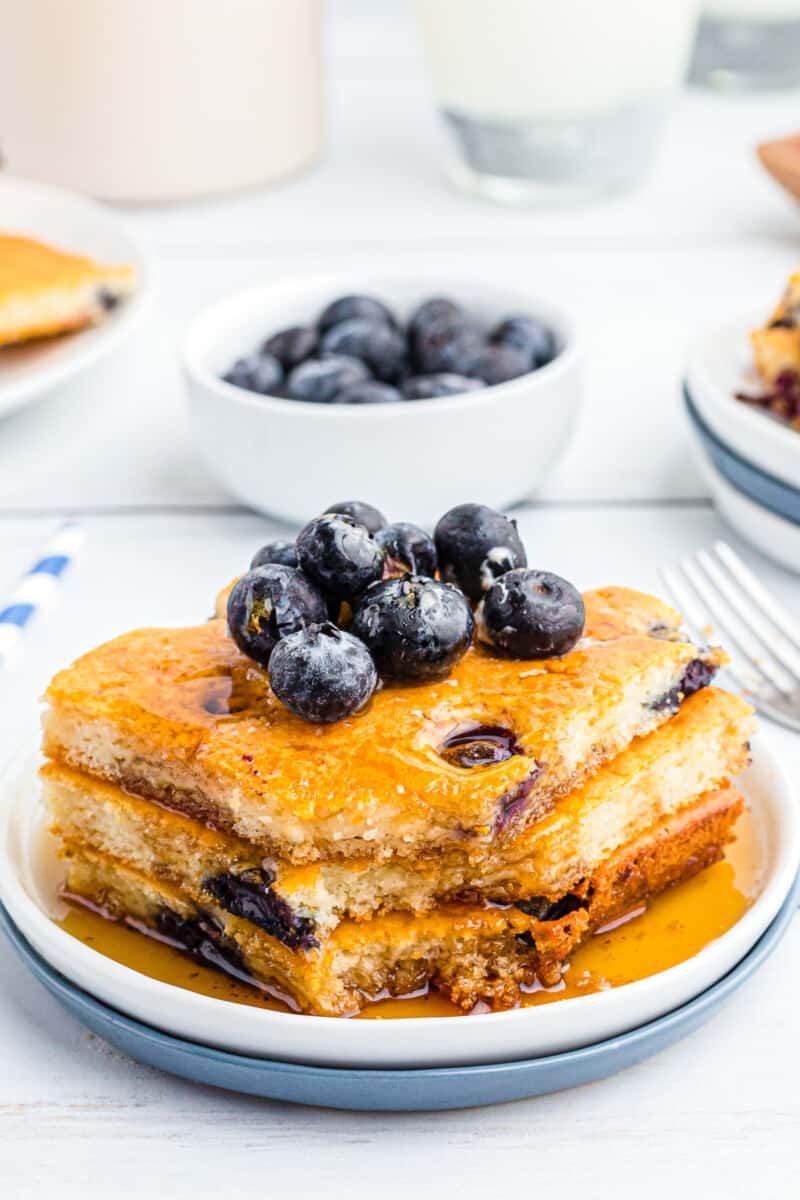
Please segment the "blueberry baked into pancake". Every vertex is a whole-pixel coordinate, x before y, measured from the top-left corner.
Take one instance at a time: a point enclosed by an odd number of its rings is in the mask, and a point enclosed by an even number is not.
[[[721,858],[743,803],[729,779],[747,764],[753,715],[744,701],[708,685],[725,655],[685,640],[678,613],[652,597],[617,587],[581,594],[560,577],[530,568],[513,521],[480,505],[460,505],[442,517],[432,538],[414,526],[388,524],[377,510],[353,501],[337,504],[303,528],[295,543],[269,543],[224,595],[225,614],[193,629],[134,631],[92,651],[52,680],[44,723],[44,792],[67,864],[65,896],[285,997],[299,1010],[325,1015],[352,1015],[378,995],[401,995],[433,985],[462,1007],[515,1005],[523,988],[556,982],[571,952],[590,932]]]

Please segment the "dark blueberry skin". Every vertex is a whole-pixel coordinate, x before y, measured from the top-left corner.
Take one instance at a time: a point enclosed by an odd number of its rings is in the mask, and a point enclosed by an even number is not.
[[[269,669],[270,684],[275,695],[290,710],[307,721],[319,724],[336,722],[356,713],[366,704],[375,690],[378,680],[375,663],[364,643],[328,621],[299,631],[280,642],[272,656]]]
[[[272,355],[279,360],[285,372],[289,372],[296,366],[316,353],[320,341],[316,329],[311,326],[295,325],[276,332],[263,343],[262,351]]]
[[[477,602],[497,577],[507,571],[527,565],[527,558],[514,521],[487,506],[475,504],[461,504],[450,510],[440,519],[434,531],[434,540],[438,555],[440,573],[443,579],[456,584],[473,602]]]
[[[235,643],[242,652],[263,667],[267,666],[274,648],[280,639],[308,625],[326,620],[328,613],[326,600],[320,590],[298,569],[280,564],[268,564],[251,569],[236,582],[228,598],[227,615],[229,629]]]
[[[403,402],[403,395],[396,388],[388,384],[372,381],[367,381],[347,387],[337,394],[335,404],[367,405]]]
[[[397,323],[391,310],[377,298],[363,295],[348,295],[332,301],[320,315],[317,323],[320,333],[324,333],[334,325],[355,318],[365,318],[371,321],[383,322],[395,327]]]
[[[261,867],[250,868],[236,872],[231,871],[204,878],[203,889],[211,894],[225,910],[258,926],[290,948],[307,950],[315,948],[320,944],[314,936],[315,924],[312,918],[302,916],[295,912],[286,901],[272,890],[271,885],[274,879],[274,873]]]
[[[408,377],[402,384],[403,395],[408,399],[415,400],[431,398],[435,398],[478,390],[486,386],[482,379],[468,377],[453,373],[442,373],[431,375],[420,375]]]
[[[295,543],[283,540],[275,540],[267,543],[259,549],[253,557],[250,564],[251,569],[257,567],[269,564],[278,564],[298,568],[298,562]]]
[[[383,576],[384,553],[374,541],[365,527],[349,516],[335,513],[327,513],[309,522],[301,531],[296,540],[298,556],[302,569],[328,595],[336,599],[352,602],[371,584]]]
[[[649,708],[654,711],[669,711],[674,713],[678,711],[683,700],[709,684],[715,673],[714,668],[700,659],[694,659],[687,666],[678,684],[649,704]]]
[[[370,372],[366,365],[359,360],[351,357],[332,355],[323,360],[311,359],[300,364],[292,370],[288,378],[288,394],[293,399],[315,403],[332,403],[344,389],[370,379]]]
[[[562,656],[574,647],[582,635],[585,624],[585,610],[581,595],[571,583],[552,573],[526,569],[517,569],[504,574],[487,592],[477,612],[478,638],[508,656],[521,659],[540,659]]]
[[[414,357],[418,373],[426,375],[443,373],[472,374],[472,369],[484,347],[483,337],[475,327],[462,321],[443,318],[420,330],[415,342]]]
[[[280,361],[272,354],[259,353],[238,360],[223,377],[225,381],[241,388],[263,395],[271,394],[278,390],[283,382],[284,374]]]
[[[375,533],[374,540],[385,552],[384,578],[398,577],[408,573],[433,578],[438,568],[438,563],[435,545],[429,535],[419,527],[411,523],[397,522],[386,526]]]
[[[366,318],[353,318],[332,326],[323,336],[321,342],[322,355],[332,354],[350,356],[364,361],[375,376],[384,382],[395,382],[401,375],[406,365],[406,344],[401,334],[383,321],[370,320]]]
[[[354,613],[350,631],[367,645],[381,674],[412,680],[424,680],[442,676],[462,657],[471,643],[474,627],[472,612],[463,594],[451,585],[415,575],[408,575],[398,579],[389,579],[374,585],[363,595]]]
[[[225,936],[222,926],[214,919],[208,916],[200,916],[196,918],[186,918],[168,908],[161,908],[156,914],[155,921],[159,934],[168,942],[202,964],[213,967],[247,983],[255,982],[246,969],[240,953],[235,944]]]
[[[457,303],[446,297],[433,297],[424,301],[410,314],[407,327],[409,342],[413,347],[416,343],[419,334],[434,324],[443,320],[466,323],[466,316],[463,310]]]
[[[530,360],[524,352],[509,345],[488,345],[483,349],[472,367],[472,373],[489,386],[503,383],[526,374],[531,370]]]
[[[387,519],[377,508],[365,502],[356,500],[345,500],[330,505],[325,509],[325,513],[333,513],[348,516],[365,527],[370,534],[374,534],[388,524]]]
[[[556,356],[557,348],[555,338],[551,330],[539,321],[527,316],[513,316],[502,321],[489,335],[489,339],[492,343],[512,347],[522,352],[527,358],[529,365],[528,369],[534,369],[549,362]]]

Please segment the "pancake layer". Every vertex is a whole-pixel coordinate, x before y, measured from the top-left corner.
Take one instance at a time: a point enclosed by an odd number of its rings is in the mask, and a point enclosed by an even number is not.
[[[454,847],[438,855],[392,861],[347,860],[301,865],[262,857],[253,845],[123,791],[118,787],[51,762],[42,769],[45,794],[57,834],[72,845],[82,845],[112,857],[145,874],[179,886],[199,905],[213,901],[232,912],[248,911],[265,929],[290,945],[328,935],[343,918],[363,920],[392,909],[425,913],[443,900],[487,898],[494,901],[535,900],[541,913],[558,904],[597,870],[606,857],[650,828],[657,820],[719,786],[747,765],[754,722],[751,710],[740,698],[710,687],[689,698],[672,720],[647,736],[638,739],[573,793],[556,801],[553,812],[498,848],[477,854]]]
[[[262,984],[291,999],[301,1010],[335,1017],[356,1012],[370,996],[406,994],[432,983],[466,1010],[481,1000],[498,1009],[514,1006],[526,985],[556,983],[566,958],[586,934],[623,914],[648,897],[694,874],[721,857],[743,803],[735,789],[728,786],[704,794],[653,824],[647,831],[610,854],[586,881],[571,911],[544,921],[518,907],[486,904],[443,904],[423,915],[395,912],[365,921],[345,920],[314,946],[291,948],[242,917],[233,915],[213,902],[198,905],[182,888],[136,870],[117,859],[82,845],[64,845],[69,859],[67,895],[163,939],[206,962]]]
[[[632,742],[668,721],[688,695],[707,684],[724,655],[679,640],[679,615],[656,599],[623,589],[586,593],[587,625],[583,641],[562,659],[512,663],[473,647],[445,680],[413,687],[386,686],[360,715],[331,726],[313,727],[287,711],[272,694],[265,673],[238,652],[220,619],[190,630],[138,630],[98,648],[55,677],[47,695],[43,748],[49,757],[194,817],[255,845],[261,854],[298,863],[347,859],[417,859],[455,849],[461,854],[505,845],[553,809],[554,803]],[[490,730],[506,731],[510,750],[505,761],[486,767],[462,766],[455,745]]]

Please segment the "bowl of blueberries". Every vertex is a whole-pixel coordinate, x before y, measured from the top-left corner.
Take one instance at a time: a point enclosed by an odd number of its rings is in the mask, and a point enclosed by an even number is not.
[[[347,483],[386,508],[405,511],[410,519],[425,525],[476,487],[493,507],[506,507],[534,495],[566,447],[578,413],[582,380],[581,355],[568,316],[528,294],[475,281],[323,274],[294,277],[233,294],[201,313],[190,328],[182,352],[194,436],[209,466],[224,486],[251,507],[295,523]]]

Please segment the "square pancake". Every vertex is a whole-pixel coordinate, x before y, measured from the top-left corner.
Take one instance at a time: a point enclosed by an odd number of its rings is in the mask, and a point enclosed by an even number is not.
[[[77,330],[100,321],[117,302],[132,291],[135,285],[135,272],[131,266],[104,266],[89,258],[66,253],[29,238],[0,234],[0,346]]]
[[[351,858],[411,858],[446,848],[482,848],[507,841],[551,810],[555,802],[632,742],[667,721],[689,694],[707,684],[725,655],[681,640],[679,614],[654,598],[622,588],[585,593],[587,619],[584,638],[564,657],[530,662],[511,661],[473,646],[444,680],[412,686],[385,685],[360,714],[330,726],[314,726],[293,715],[272,695],[266,673],[238,651],[220,619],[192,629],[134,631],[92,651],[55,677],[47,691],[43,751],[53,760],[107,780],[253,843],[264,853],[298,862]],[[486,729],[506,731],[513,750],[504,762],[469,768],[450,757],[453,745]]]
[[[644,833],[607,857],[596,869],[571,911],[544,921],[518,907],[483,904],[444,904],[423,915],[395,912],[361,922],[345,921],[314,946],[290,948],[251,923],[210,903],[199,907],[179,887],[143,874],[111,857],[84,847],[66,845],[69,863],[64,897],[161,939],[203,962],[263,986],[300,1010],[334,1017],[354,1014],[370,999],[383,995],[404,995],[432,984],[465,1010],[482,1001],[499,1010],[517,1004],[522,989],[539,981],[549,986],[558,982],[565,961],[583,937],[669,886],[690,877],[721,858],[743,805],[740,795],[730,786],[706,793],[658,822]]]
[[[443,901],[484,898],[503,902],[524,901],[539,913],[563,906],[611,853],[704,792],[714,790],[747,765],[754,720],[752,710],[740,697],[709,687],[690,697],[675,717],[650,734],[638,739],[577,789],[556,801],[553,812],[498,848],[479,857],[457,847],[417,860],[342,860],[300,865],[263,857],[256,846],[127,792],[115,785],[52,762],[42,768],[43,793],[57,837],[114,858],[145,875],[179,886],[198,906],[213,901],[230,913],[244,916],[291,947],[327,936],[344,919],[365,920],[387,911],[427,912]]]

